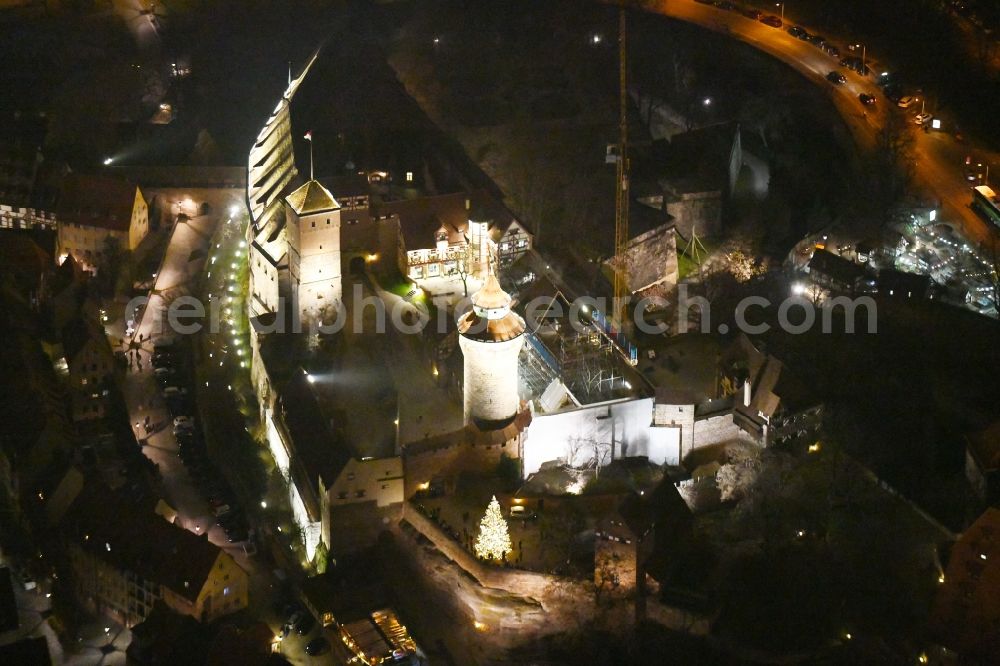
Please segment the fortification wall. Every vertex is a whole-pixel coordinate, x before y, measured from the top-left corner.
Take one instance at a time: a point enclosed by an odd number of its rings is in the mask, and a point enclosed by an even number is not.
[[[723,413],[696,420],[694,426],[693,449],[700,448],[748,437],[735,423],[731,412],[727,411]]]
[[[499,462],[502,455],[515,459],[519,458],[519,435],[515,439],[498,443],[471,443],[463,437],[453,439],[449,442],[418,442],[403,449],[404,476],[404,496],[410,498],[424,484],[436,478],[444,480],[446,484],[463,472],[480,473],[484,470],[492,470]]]
[[[403,519],[425,537],[443,554],[476,580],[481,586],[498,590],[521,597],[526,597],[540,604],[544,611],[555,611],[568,601],[567,596],[574,597],[579,601],[585,598],[589,603],[593,597],[592,585],[584,581],[537,572],[503,568],[480,561],[442,531],[438,526],[407,502],[403,510]]]

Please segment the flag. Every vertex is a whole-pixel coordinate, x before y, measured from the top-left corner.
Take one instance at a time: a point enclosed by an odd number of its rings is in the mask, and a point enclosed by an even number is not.
[[[304,136],[304,139],[307,140],[311,142],[312,140],[312,130],[308,130]]]

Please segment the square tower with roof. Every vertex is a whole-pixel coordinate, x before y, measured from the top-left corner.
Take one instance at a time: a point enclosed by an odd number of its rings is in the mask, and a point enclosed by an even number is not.
[[[341,206],[327,189],[316,180],[310,180],[285,197],[288,235],[289,261],[298,277],[297,293],[299,314],[303,319],[330,315],[329,308],[336,308],[342,297],[342,284],[340,246]]]

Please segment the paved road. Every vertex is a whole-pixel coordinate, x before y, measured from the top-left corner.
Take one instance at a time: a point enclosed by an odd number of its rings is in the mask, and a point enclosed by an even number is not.
[[[840,62],[809,43],[794,38],[784,29],[773,28],[739,14],[689,0],[662,0],[649,5],[650,11],[695,24],[745,42],[788,64],[811,81],[830,90],[831,99],[861,147],[871,147],[887,112],[904,112],[882,98],[882,92],[871,78],[863,77],[838,66]],[[964,155],[971,154],[992,165],[1000,178],[1000,154],[960,144],[950,132],[918,132],[915,147],[917,185],[940,204],[942,218],[961,227],[966,237],[978,243],[991,243],[1000,235],[969,208],[972,193],[962,174]],[[846,85],[835,87],[824,78],[833,69],[842,71],[848,79]],[[858,96],[862,92],[874,95],[879,99],[876,109],[868,110],[859,103]],[[868,60],[873,71],[878,71],[873,48],[868,50]],[[920,110],[912,106],[906,113],[912,115]],[[816,29],[819,34],[829,34],[824,30]],[[841,51],[847,52],[840,41]]]
[[[274,599],[280,586],[260,559],[247,558],[240,545],[230,544],[178,455],[177,443],[171,432],[171,417],[160,396],[160,392],[152,373],[149,359],[153,343],[162,336],[178,337],[170,331],[163,313],[172,298],[189,293],[188,285],[200,274],[208,257],[216,250],[208,247],[220,220],[215,216],[201,216],[177,223],[172,233],[151,294],[130,346],[139,353],[142,369],[131,367],[125,380],[125,392],[131,421],[138,437],[146,436],[143,420],[148,414],[152,423],[162,425],[147,437],[143,452],[158,465],[162,479],[165,499],[178,512],[176,524],[199,534],[207,533],[211,542],[227,551],[249,573],[251,613],[266,620],[276,632],[284,619],[277,616],[272,609]],[[351,657],[335,634],[318,627],[304,637],[294,636],[281,641],[281,650],[292,664],[344,664]],[[304,652],[305,643],[319,635],[326,635],[334,649],[321,657],[308,657]],[[207,198],[215,210],[227,211],[233,200],[231,191],[219,191]],[[228,242],[239,242],[236,234]],[[166,195],[177,199],[177,193]]]
[[[231,549],[204,499],[200,496],[179,457],[177,445],[171,431],[171,417],[159,394],[159,388],[153,376],[150,360],[153,342],[165,334],[166,317],[165,311],[171,298],[188,294],[187,282],[198,274],[204,262],[204,255],[218,220],[209,215],[178,222],[172,234],[152,292],[130,345],[138,355],[139,365],[131,365],[125,381],[125,394],[131,421],[138,437],[147,439],[143,451],[159,467],[166,501],[178,511],[177,524],[198,534],[208,530],[210,540],[217,545]],[[154,430],[147,436],[143,423],[148,415]],[[192,253],[201,249],[201,257],[191,262]]]

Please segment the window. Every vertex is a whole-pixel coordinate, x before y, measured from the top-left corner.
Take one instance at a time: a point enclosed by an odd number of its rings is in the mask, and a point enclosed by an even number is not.
[[[347,474],[347,478],[350,482],[351,481],[355,479],[355,474],[352,472],[351,472]]]
[[[347,493],[346,491],[342,491],[338,493],[338,499],[343,500],[347,498]]]
[[[355,497],[360,498],[361,498],[365,497],[366,493],[365,489],[360,489],[355,492]]]
[[[315,228],[316,227],[316,223],[317,222],[313,221],[311,223],[311,228]]]
[[[406,175],[406,181],[408,182],[412,182],[413,180],[413,172],[407,170]]]
[[[224,596],[228,596],[230,591],[230,589],[227,585],[223,590],[223,594]]]

